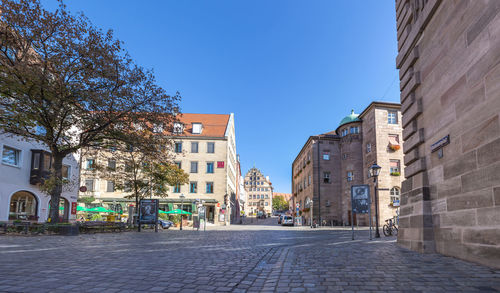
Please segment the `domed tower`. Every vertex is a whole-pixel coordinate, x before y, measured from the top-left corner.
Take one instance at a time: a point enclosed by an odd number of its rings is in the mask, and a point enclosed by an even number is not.
[[[341,210],[338,211],[341,216],[344,223],[350,223],[351,219],[351,199],[350,194],[352,185],[364,184],[364,177],[362,172],[363,168],[362,137],[361,130],[362,132],[362,121],[357,113],[356,115],[353,109],[350,115],[343,118],[336,130],[336,134],[340,136],[340,144],[341,174],[342,187],[341,202],[340,206]],[[355,215],[354,222],[363,225],[367,221],[366,216]]]

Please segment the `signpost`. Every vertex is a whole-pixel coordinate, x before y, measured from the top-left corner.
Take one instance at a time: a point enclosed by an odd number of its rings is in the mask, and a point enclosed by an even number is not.
[[[154,224],[155,230],[155,232],[158,232],[158,218],[159,200],[157,199],[141,199],[139,205],[139,217],[138,221],[139,226],[138,230],[140,233],[142,224]]]
[[[354,240],[354,213],[359,214],[364,214],[368,213],[370,221],[370,240],[372,239],[372,235],[371,228],[372,224],[371,221],[371,202],[370,198],[369,185],[352,185],[351,188],[351,216],[352,236],[352,240]]]

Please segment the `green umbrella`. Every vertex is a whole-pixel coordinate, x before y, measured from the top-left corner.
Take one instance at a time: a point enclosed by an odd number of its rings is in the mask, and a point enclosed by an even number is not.
[[[167,212],[163,212],[166,214],[177,214],[190,215],[193,213],[187,212],[179,209],[175,209]]]
[[[80,206],[77,206],[77,211],[89,211],[90,209]]]
[[[115,213],[115,211],[109,210],[103,207],[94,207],[96,208],[88,209],[89,212],[98,212],[111,213]]]

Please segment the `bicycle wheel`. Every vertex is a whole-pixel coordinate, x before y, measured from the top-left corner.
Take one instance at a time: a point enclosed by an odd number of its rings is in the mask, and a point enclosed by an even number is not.
[[[393,235],[396,236],[398,235],[398,228],[394,226],[392,232]]]
[[[386,237],[391,235],[391,233],[390,229],[388,225],[384,225],[383,228],[383,233]]]

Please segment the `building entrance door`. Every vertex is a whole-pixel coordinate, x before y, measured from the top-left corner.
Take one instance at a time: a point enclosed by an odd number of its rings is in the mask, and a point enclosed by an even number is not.
[[[205,207],[207,208],[207,221],[211,223],[214,223],[214,221],[215,207],[213,206],[209,206]]]

